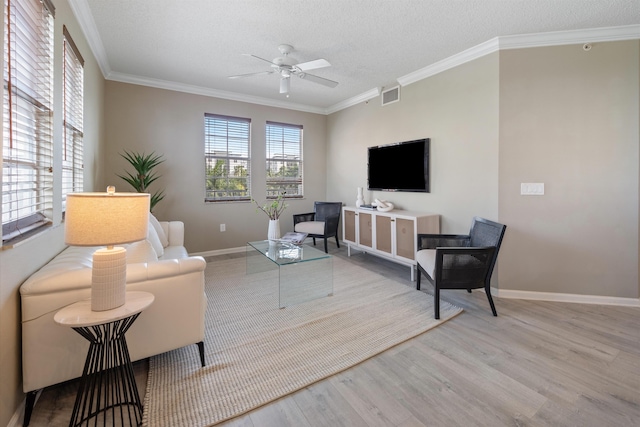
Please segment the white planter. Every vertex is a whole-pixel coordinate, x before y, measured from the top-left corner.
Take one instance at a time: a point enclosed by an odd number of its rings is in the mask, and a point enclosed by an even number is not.
[[[281,236],[280,231],[279,223],[279,219],[274,219],[276,220],[269,220],[268,233],[268,240],[279,240]]]

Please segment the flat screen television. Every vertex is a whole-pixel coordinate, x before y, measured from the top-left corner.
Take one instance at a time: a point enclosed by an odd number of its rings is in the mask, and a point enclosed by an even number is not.
[[[430,138],[416,140],[371,147],[368,148],[368,190],[415,192],[430,192],[430,181],[429,176]]]

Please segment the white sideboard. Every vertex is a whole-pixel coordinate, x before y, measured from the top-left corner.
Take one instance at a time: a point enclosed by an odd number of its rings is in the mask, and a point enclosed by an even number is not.
[[[417,251],[417,233],[436,234],[440,233],[440,215],[436,214],[396,210],[385,212],[374,210],[369,210],[345,206],[343,210],[343,242],[347,245],[349,257],[352,248],[391,260],[398,263],[409,266],[411,270],[411,281],[415,280],[415,268],[416,264],[415,255]]]

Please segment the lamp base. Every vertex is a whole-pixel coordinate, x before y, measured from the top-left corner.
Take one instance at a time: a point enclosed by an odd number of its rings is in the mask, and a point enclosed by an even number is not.
[[[125,303],[126,285],[126,249],[122,247],[114,247],[96,250],[93,255],[92,281],[91,290],[91,311],[104,311],[113,309],[121,306]]]

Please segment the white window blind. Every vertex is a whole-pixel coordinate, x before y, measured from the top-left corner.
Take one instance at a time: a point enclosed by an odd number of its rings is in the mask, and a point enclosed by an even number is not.
[[[64,55],[63,70],[63,104],[64,108],[63,119],[63,141],[62,166],[62,189],[63,211],[66,200],[66,195],[71,192],[83,192],[83,69],[84,61],[65,25],[63,29],[63,51]]]
[[[250,119],[209,114],[205,114],[205,202],[222,201],[249,200],[251,196],[250,189]]]
[[[2,238],[4,242],[49,222],[52,207],[53,183],[52,159],[53,153],[52,113],[53,95],[53,28],[54,8],[49,0],[4,0],[4,64],[3,68],[4,84],[3,109],[2,194]]]
[[[266,170],[267,198],[276,198],[279,193],[284,191],[286,198],[303,197],[302,135],[303,127],[299,125],[267,122],[266,131]]]

